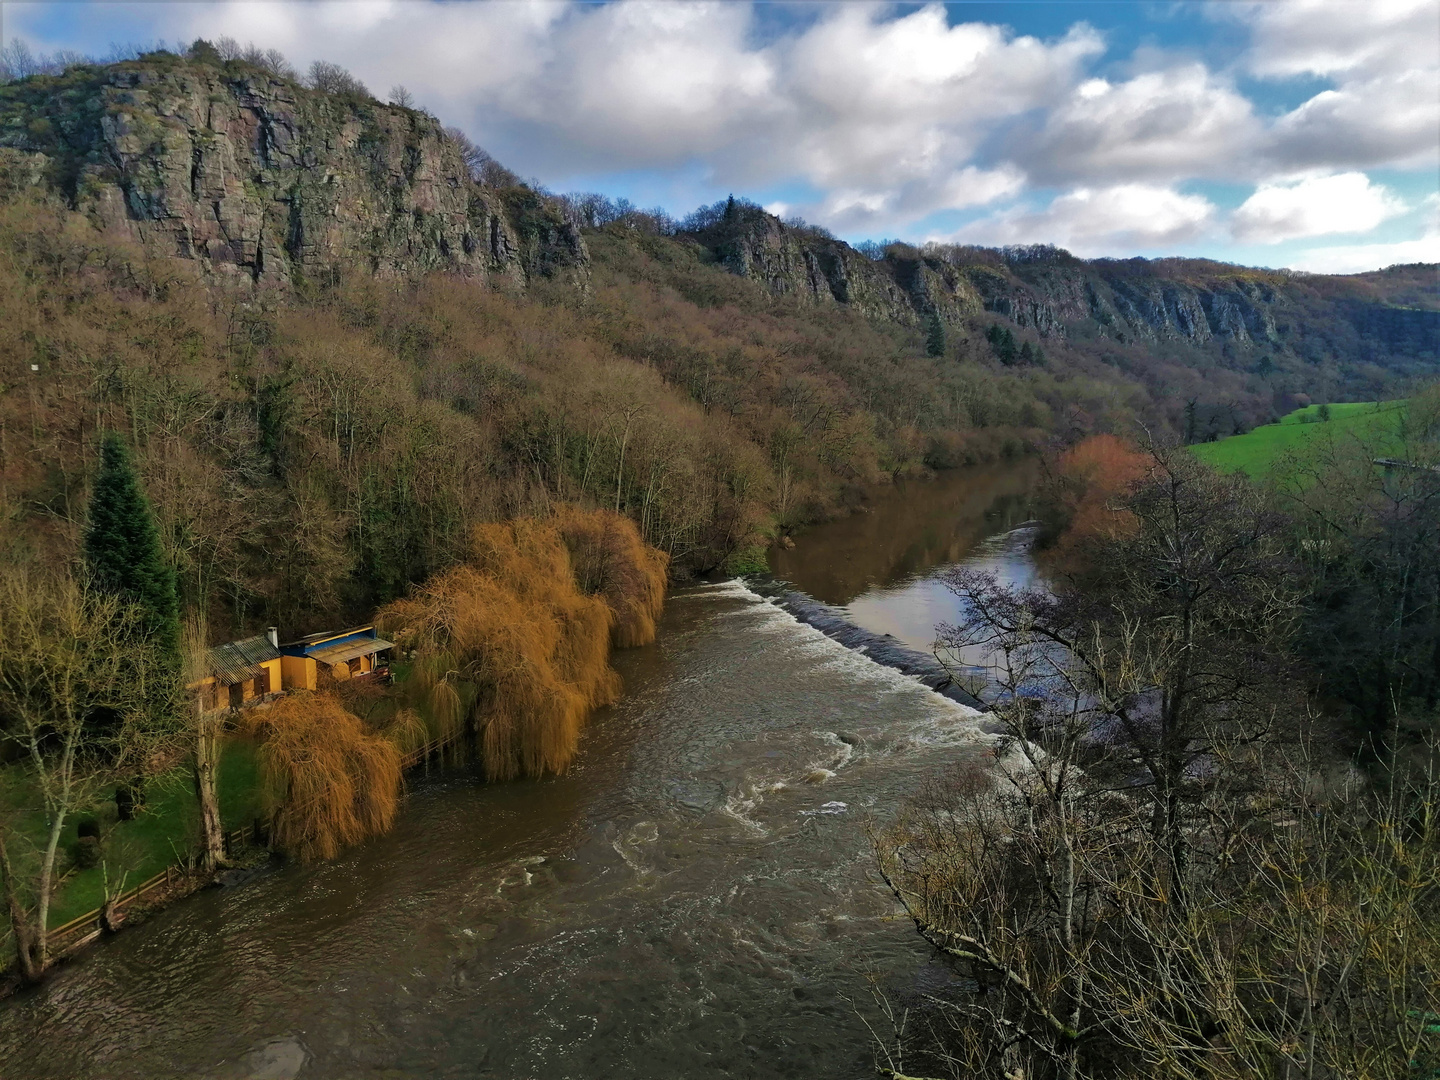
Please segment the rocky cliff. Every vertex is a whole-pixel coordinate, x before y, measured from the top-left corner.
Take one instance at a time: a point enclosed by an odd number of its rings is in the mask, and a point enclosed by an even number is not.
[[[73,68],[60,77],[35,77],[0,88],[0,188],[34,188],[84,214],[100,229],[139,241],[153,254],[194,260],[211,280],[285,286],[325,279],[352,267],[387,276],[441,269],[520,285],[534,275],[561,276],[585,284],[589,261],[581,235],[550,202],[523,188],[494,189],[475,182],[460,150],[432,115],[382,104],[362,95],[317,92],[240,61],[194,60],[157,52],[132,63]]]
[[[1435,267],[1428,268],[1429,286],[1408,290],[1402,300],[1388,296],[1380,275],[1322,279],[1196,260],[1083,260],[1049,247],[999,250],[967,247],[890,245],[880,258],[872,258],[814,229],[790,227],[754,205],[735,203],[717,221],[691,234],[715,262],[766,287],[773,294],[812,304],[849,306],[872,316],[920,326],[935,311],[949,324],[994,313],[1042,337],[1100,337],[1122,342],[1184,343],[1195,347],[1282,348],[1304,329],[1329,319],[1344,323],[1347,332],[1398,353],[1435,357],[1440,330],[1440,296],[1435,287]]]

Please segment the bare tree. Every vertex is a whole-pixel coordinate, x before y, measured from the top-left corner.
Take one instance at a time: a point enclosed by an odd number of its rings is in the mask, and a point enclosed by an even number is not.
[[[907,1056],[955,1077],[1064,1078],[1091,1076],[1112,1058],[1115,1047],[1097,962],[1105,958],[1117,909],[1105,893],[1106,880],[1129,875],[1111,864],[1129,860],[1134,837],[1146,824],[1139,804],[1087,773],[1094,730],[1102,718],[1083,686],[1084,672],[1024,619],[998,643],[1002,703],[996,710],[1006,729],[989,763],[931,783],[888,830],[873,835],[881,876],[925,940],[957,967],[964,989],[957,993],[926,995],[909,1014],[910,1034],[886,1049],[887,1066],[879,1071],[898,1077]]]
[[[173,735],[147,705],[157,694],[152,681],[168,677],[155,649],[144,639],[144,616],[137,609],[67,578],[47,583],[16,572],[0,578],[0,712],[4,719],[3,737],[23,758],[28,782],[34,785],[46,820],[34,872],[21,872],[21,834],[9,825],[0,834],[0,871],[23,979],[38,980],[48,965],[47,926],[60,839],[69,815],[91,804],[104,788],[142,773],[154,751]]]
[[[402,84],[398,84],[392,87],[389,97],[392,104],[402,108],[411,109],[416,107],[415,99],[412,93]]]
[[[311,89],[329,94],[364,97],[370,97],[368,88],[343,67],[332,62],[317,60],[311,64],[307,74],[306,83]]]
[[[200,850],[198,854],[200,868],[209,874],[225,864],[224,835],[218,802],[217,781],[224,723],[222,710],[208,709],[202,695],[196,694],[189,708],[192,777],[200,816]],[[207,662],[207,634],[203,617],[193,617],[187,625],[183,650],[187,684],[193,685],[211,674]]]
[[[993,655],[1003,733],[991,767],[935,782],[874,840],[882,877],[920,933],[960,976],[948,988],[885,1007],[898,1034],[885,1045],[884,1075],[905,1076],[913,1061],[957,1078],[1169,1077],[1175,1080],[1309,1080],[1345,1076],[1400,1078],[1440,1063],[1440,1007],[1434,974],[1440,964],[1440,864],[1434,783],[1388,785],[1383,798],[1368,793],[1352,773],[1335,782],[1306,730],[1285,656],[1299,604],[1280,549],[1278,523],[1250,491],[1156,450],[1149,475],[1110,506],[1110,521],[1086,540],[1088,571],[1047,591],[1013,591],[974,573],[950,575],[971,616],[963,626],[941,628],[940,645],[949,651],[982,644]]]

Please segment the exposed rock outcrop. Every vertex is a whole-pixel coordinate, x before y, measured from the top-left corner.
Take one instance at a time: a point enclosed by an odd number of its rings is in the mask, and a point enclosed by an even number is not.
[[[0,88],[0,147],[11,148],[1,180],[12,189],[41,183],[102,229],[138,240],[152,253],[197,261],[209,279],[284,286],[325,279],[353,267],[385,277],[442,269],[521,285],[533,275],[566,276],[583,285],[588,276],[588,254],[578,232],[549,201],[523,188],[499,190],[476,184],[460,151],[433,116],[354,95],[316,92],[243,62],[203,62],[159,53],[129,63],[72,69],[63,76],[33,78]]]
[[[1044,338],[1081,334],[1116,340],[1240,348],[1277,347],[1284,341],[1283,325],[1313,320],[1321,308],[1350,323],[1360,336],[1395,350],[1421,355],[1435,353],[1436,312],[1390,306],[1361,294],[1337,309],[1305,285],[1306,277],[1198,260],[1081,260],[1061,250],[1044,247],[999,250],[965,247],[889,245],[881,258],[871,258],[816,229],[789,226],[754,205],[735,202],[692,237],[728,270],[756,281],[778,296],[791,296],[808,303],[847,305],[868,315],[921,327],[933,311],[952,324],[991,311]]]

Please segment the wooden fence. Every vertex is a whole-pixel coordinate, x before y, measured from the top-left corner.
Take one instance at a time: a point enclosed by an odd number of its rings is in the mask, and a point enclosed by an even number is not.
[[[47,948],[51,955],[57,958],[77,949],[95,938],[100,933],[102,908],[97,908],[49,931]],[[115,909],[118,914],[126,907],[163,885],[167,890],[176,885],[184,885],[187,891],[199,884],[190,866],[181,862],[169,866],[148,880],[120,895],[115,902]],[[250,827],[234,830],[224,836],[227,853],[247,840],[258,841],[264,831],[258,823]]]
[[[46,951],[57,959],[82,947],[100,936],[102,908],[95,908],[49,931]],[[205,879],[196,876],[191,865],[183,862],[167,866],[163,871],[120,895],[113,905],[117,913],[162,886],[168,890],[176,885],[183,885],[188,892],[200,886]],[[458,734],[430,740],[402,757],[402,768],[410,769],[438,756],[458,738]],[[234,830],[224,836],[227,853],[247,841],[262,843],[266,827],[257,822],[250,827]],[[0,970],[4,970],[10,950],[8,946],[11,932],[7,927],[5,934],[0,934],[0,947],[6,955],[0,958]]]

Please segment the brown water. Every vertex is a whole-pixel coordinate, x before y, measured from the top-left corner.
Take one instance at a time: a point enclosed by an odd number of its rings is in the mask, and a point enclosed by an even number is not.
[[[911,481],[878,491],[864,511],[801,534],[793,550],[774,549],[771,559],[773,573],[815,599],[840,609],[851,622],[877,634],[889,634],[913,650],[930,652],[938,624],[961,619],[959,600],[935,576],[940,569],[960,563],[992,572],[1008,583],[1027,586],[1036,576],[1025,537],[1015,531],[1033,516],[1031,495],[1040,477],[1040,462],[1028,458],[1019,462],[953,471],[928,481]]]
[[[874,880],[862,823],[871,815],[883,818],[926,776],[985,751],[973,712],[829,639],[735,581],[679,591],[670,599],[657,643],[617,657],[628,696],[593,719],[571,773],[548,781],[486,786],[468,771],[415,781],[396,831],[325,865],[280,867],[239,888],[209,890],[87,952],[37,990],[0,1005],[0,1077],[41,1077],[827,1077],[873,1076],[868,1036],[852,1009],[868,1007],[867,974],[904,990],[943,976]],[[994,471],[971,475],[989,496],[962,497],[963,476],[880,501],[872,515],[810,532],[790,558],[854,566],[838,579],[896,584],[949,557],[961,558],[1006,521],[984,513],[1027,483]],[[860,570],[865,544],[853,531],[888,519],[874,537],[886,551]],[[949,507],[926,515],[916,506],[933,497]],[[945,534],[960,509],[979,516]]]

